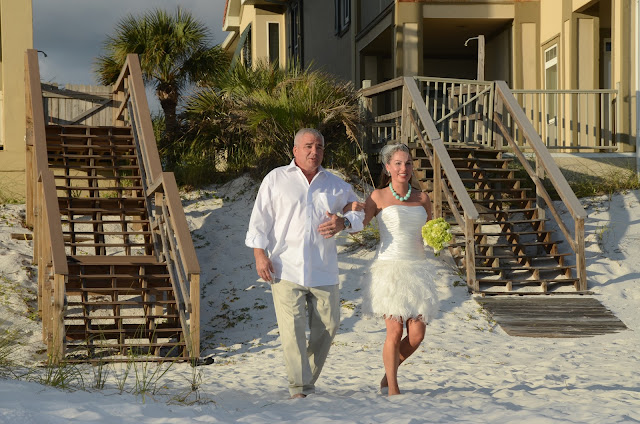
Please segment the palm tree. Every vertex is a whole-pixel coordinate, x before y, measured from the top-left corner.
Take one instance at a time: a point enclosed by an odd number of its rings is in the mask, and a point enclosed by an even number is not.
[[[116,81],[129,53],[139,54],[144,81],[148,84],[153,84],[165,117],[165,130],[161,145],[168,147],[176,140],[178,132],[177,108],[183,91],[189,84],[197,83],[211,74],[227,68],[228,61],[220,46],[210,46],[210,34],[206,26],[194,18],[190,13],[178,8],[173,15],[159,9],[155,9],[140,16],[128,15],[118,23],[113,35],[108,36],[104,44],[105,53],[97,58],[95,69],[98,79],[103,84],[112,84]],[[171,153],[166,159],[170,168],[173,164]]]
[[[294,134],[302,127],[311,127],[319,129],[325,137],[326,145],[325,164],[346,169],[350,172],[359,164],[358,131],[361,119],[357,93],[351,84],[342,82],[323,72],[293,68],[288,70],[280,69],[276,66],[258,62],[252,70],[240,65],[207,81],[207,86],[186,101],[186,120],[189,124],[188,143],[183,149],[203,153],[212,149],[225,152],[228,164],[250,167],[260,176],[274,166],[286,164],[292,159],[291,148]]]

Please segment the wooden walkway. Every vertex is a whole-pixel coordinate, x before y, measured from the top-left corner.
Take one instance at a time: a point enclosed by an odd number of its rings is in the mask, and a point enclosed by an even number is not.
[[[477,301],[503,329],[506,333],[512,336],[558,338],[587,337],[618,332],[627,329],[625,324],[595,298],[579,296],[562,298],[545,296],[525,297],[500,296],[476,297]]]

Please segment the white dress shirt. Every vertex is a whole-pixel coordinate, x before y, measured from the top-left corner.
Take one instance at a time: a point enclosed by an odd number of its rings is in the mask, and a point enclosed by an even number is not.
[[[248,247],[266,249],[273,265],[275,278],[287,280],[303,286],[312,287],[339,284],[336,241],[334,237],[326,239],[318,232],[318,226],[329,219],[326,215],[327,210],[332,214],[341,213],[345,205],[358,199],[350,184],[320,167],[310,184],[293,160],[289,165],[274,169],[265,177],[259,189],[250,220],[245,242]],[[353,226],[347,231],[356,232],[363,229],[364,211],[350,211],[345,214]]]

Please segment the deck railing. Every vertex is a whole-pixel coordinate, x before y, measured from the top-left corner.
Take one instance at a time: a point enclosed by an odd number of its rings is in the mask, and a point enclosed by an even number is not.
[[[155,246],[159,261],[166,261],[174,291],[190,357],[199,357],[200,342],[200,269],[173,173],[163,172],[152,125],[138,55],[129,54],[118,79],[113,88],[113,94],[116,105],[114,116],[114,125],[131,125],[142,170],[142,184],[145,194]]]
[[[429,113],[432,117],[443,141],[449,144],[461,143],[467,144],[492,145],[492,127],[489,123],[493,105],[493,86],[492,82],[426,77],[416,77],[420,90]]]
[[[619,150],[616,141],[616,130],[618,119],[618,110],[619,104],[617,97],[618,90],[610,89],[584,90],[523,90],[519,89],[512,92],[536,131],[541,137],[548,149],[570,152],[599,151],[610,152]],[[523,141],[521,136],[517,135],[516,140],[522,147]]]
[[[37,51],[29,50],[25,53],[26,147],[27,200],[26,213],[26,224],[34,229],[34,262],[38,267],[38,307],[43,323],[43,342],[47,343],[50,360],[57,362],[63,358],[65,353],[65,333],[64,328],[65,292],[68,270],[55,182],[52,171],[48,167],[48,163],[43,106]]]
[[[474,227],[479,215],[463,184],[447,151],[436,125],[428,111],[419,88],[414,79],[410,77],[402,77],[368,88],[362,89],[360,93],[367,100],[363,103],[372,109],[374,97],[378,96],[387,97],[398,97],[401,104],[401,110],[375,117],[373,124],[376,130],[381,128],[380,124],[387,122],[392,122],[395,129],[391,138],[382,140],[376,137],[380,134],[376,132],[372,133],[378,145],[385,144],[390,141],[400,141],[406,143],[418,142],[431,162],[434,171],[433,192],[433,205],[434,217],[441,217],[443,213],[443,201],[447,202],[457,223],[464,233],[465,241],[465,264],[467,283],[471,289],[477,290],[475,267],[475,250]],[[460,204],[460,210],[456,202],[456,198]],[[447,179],[451,188],[447,185]]]
[[[584,236],[584,225],[587,214],[567,182],[533,125],[529,120],[504,81],[496,81],[496,103],[494,110],[493,122],[496,127],[496,143],[499,148],[506,147],[514,154],[535,185],[536,189],[536,205],[538,218],[545,218],[545,205],[548,209],[565,238],[576,256],[576,270],[579,281],[578,290],[583,291],[587,290]],[[543,183],[545,176],[549,179],[574,221],[574,229],[572,233],[563,221]],[[525,149],[534,155],[529,157],[523,153]],[[517,142],[518,136],[522,141]]]

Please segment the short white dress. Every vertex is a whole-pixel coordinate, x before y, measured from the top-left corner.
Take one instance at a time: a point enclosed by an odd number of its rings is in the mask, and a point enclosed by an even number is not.
[[[363,280],[363,312],[368,315],[390,318],[405,322],[409,318],[419,319],[428,323],[435,315],[438,310],[437,280],[443,278],[447,273],[440,260],[436,259],[431,250],[425,251],[421,230],[427,219],[427,214],[422,206],[392,205],[381,210],[377,216],[380,235],[380,244],[376,257],[365,274]]]

